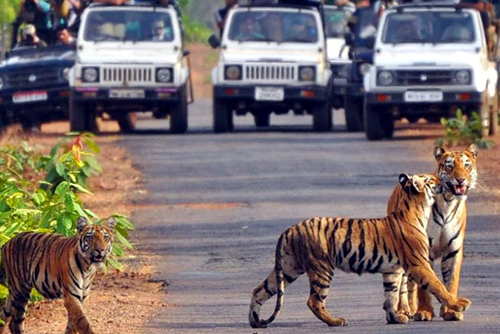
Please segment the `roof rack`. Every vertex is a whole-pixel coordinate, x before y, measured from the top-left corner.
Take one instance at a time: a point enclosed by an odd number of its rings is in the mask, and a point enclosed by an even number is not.
[[[449,7],[455,7],[459,5],[460,1],[461,0],[404,0],[398,5],[394,7],[398,9],[400,8],[411,7]]]

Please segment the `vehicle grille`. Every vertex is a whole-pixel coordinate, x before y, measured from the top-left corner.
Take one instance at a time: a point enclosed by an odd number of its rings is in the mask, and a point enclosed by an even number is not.
[[[405,70],[400,71],[396,71],[396,83],[399,85],[407,85],[411,86],[428,85],[449,85],[454,84],[453,75],[453,71],[441,70],[429,70],[425,71],[417,70],[411,71]]]
[[[13,89],[45,87],[58,83],[61,79],[60,74],[60,70],[52,70],[38,69],[36,70],[22,70],[24,71],[10,73],[7,78],[8,85]]]
[[[136,67],[132,68],[126,67],[114,67],[108,66],[103,68],[102,66],[100,76],[103,83],[123,84],[125,82],[128,84],[135,84],[154,83],[155,81],[154,70],[150,67]]]
[[[298,76],[298,71],[296,67],[292,65],[276,64],[256,64],[254,65],[245,65],[244,74],[244,79],[250,81],[258,81],[277,82],[296,81]]]

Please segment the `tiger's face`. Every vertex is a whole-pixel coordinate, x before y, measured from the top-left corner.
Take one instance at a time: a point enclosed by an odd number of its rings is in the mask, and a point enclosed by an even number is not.
[[[410,199],[422,202],[428,207],[432,206],[434,203],[436,194],[441,193],[443,189],[438,178],[431,174],[410,175],[404,174],[399,175],[399,181],[401,186],[403,190]]]
[[[114,218],[110,217],[104,225],[88,225],[87,219],[83,217],[80,217],[77,222],[77,228],[80,235],[79,246],[80,252],[84,258],[88,260],[97,267],[101,267],[107,256],[111,253],[113,242],[113,232],[116,225],[116,222]]]
[[[477,179],[476,158],[477,160],[478,149],[476,145],[472,144],[464,151],[448,151],[444,148],[439,146],[434,148],[434,156],[438,164],[437,175],[444,187],[444,191],[453,195],[460,200],[464,200],[467,198],[468,190],[476,187]]]

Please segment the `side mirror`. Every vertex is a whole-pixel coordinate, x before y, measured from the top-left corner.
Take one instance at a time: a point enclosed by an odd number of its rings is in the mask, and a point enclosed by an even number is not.
[[[375,36],[371,36],[366,39],[366,44],[369,49],[373,49],[375,44]]]
[[[347,32],[344,34],[345,44],[345,45],[350,46],[354,45],[353,44],[354,37],[352,33],[351,32]]]
[[[214,49],[216,49],[220,47],[221,46],[221,42],[219,38],[214,34],[213,34],[209,37],[208,41],[209,45]]]
[[[183,57],[185,57],[189,56],[191,52],[188,50],[184,50],[183,53]]]

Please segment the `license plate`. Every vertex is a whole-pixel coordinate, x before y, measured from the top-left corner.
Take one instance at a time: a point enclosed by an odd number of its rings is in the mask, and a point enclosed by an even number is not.
[[[141,99],[145,98],[145,91],[143,90],[139,90],[135,89],[133,90],[127,89],[129,90],[117,89],[111,89],[109,93],[109,97],[112,98],[134,99]]]
[[[283,101],[285,96],[284,92],[284,88],[274,87],[256,87],[255,92],[255,100],[260,101]]]
[[[443,101],[443,92],[439,91],[409,91],[407,93],[406,91],[404,98],[406,103],[407,102],[438,102]]]
[[[12,99],[14,104],[15,103],[25,103],[41,101],[45,101],[49,98],[46,91],[33,91],[31,92],[21,92],[13,94]]]

